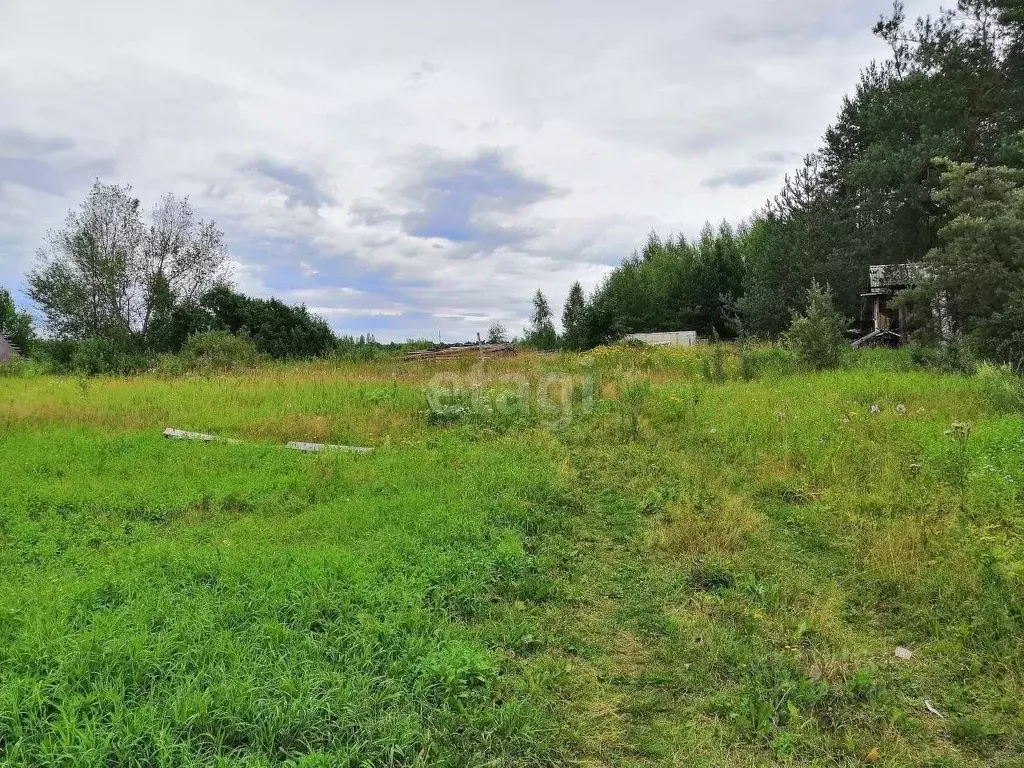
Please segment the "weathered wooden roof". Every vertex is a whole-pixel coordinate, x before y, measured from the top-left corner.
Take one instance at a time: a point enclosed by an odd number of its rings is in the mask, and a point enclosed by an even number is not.
[[[5,363],[17,356],[19,353],[18,349],[1,334],[0,335],[0,364]]]
[[[869,279],[870,287],[873,291],[909,287],[915,285],[925,277],[925,271],[921,263],[905,263],[903,264],[877,265],[869,267]]]
[[[897,346],[903,342],[903,336],[890,330],[877,329],[851,343],[854,348],[882,346]]]

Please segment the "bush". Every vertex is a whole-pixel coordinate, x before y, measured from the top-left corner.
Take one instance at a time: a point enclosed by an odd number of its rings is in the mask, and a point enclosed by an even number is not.
[[[745,346],[740,351],[740,377],[747,381],[765,378],[775,378],[797,373],[800,367],[800,362],[793,350],[775,345]]]
[[[726,370],[726,356],[724,346],[720,343],[714,343],[710,353],[702,355],[702,375],[705,381],[721,384],[727,382],[728,376]]]
[[[787,342],[805,364],[816,370],[823,370],[839,367],[850,348],[843,332],[847,324],[846,320],[836,307],[831,289],[814,281],[807,293],[807,313],[795,317],[786,336]]]
[[[146,355],[137,350],[131,340],[117,341],[113,339],[97,339],[78,341],[37,342],[36,354],[45,367],[55,374],[76,374],[84,376],[129,376],[149,368],[152,361]]]
[[[326,356],[334,350],[336,341],[330,326],[322,319],[312,314],[304,307],[291,307],[276,299],[259,299],[241,295],[225,285],[206,293],[201,300],[201,307],[212,314],[214,329],[229,331],[234,334],[248,333],[257,350],[276,359],[297,359]]]
[[[653,391],[649,379],[642,378],[635,373],[630,373],[625,375],[620,383],[618,408],[620,416],[620,423],[624,438],[631,443],[640,439],[642,418],[645,404]]]
[[[1008,366],[996,366],[986,363],[979,367],[977,374],[979,381],[981,394],[993,410],[1000,413],[1018,413],[1024,410],[1024,380]]]
[[[30,361],[22,357],[16,357],[5,363],[0,365],[0,378],[23,378],[38,374],[40,372],[38,366]]]
[[[177,357],[165,357],[161,362],[161,368],[164,372],[173,373],[189,371],[196,372],[223,372],[254,367],[267,361],[267,357],[259,352],[251,339],[244,335],[234,335],[226,331],[211,331],[190,336]]]
[[[918,367],[950,374],[974,374],[978,366],[978,361],[963,342],[953,342],[943,345],[930,345],[914,342],[908,346],[910,358],[914,365]]]

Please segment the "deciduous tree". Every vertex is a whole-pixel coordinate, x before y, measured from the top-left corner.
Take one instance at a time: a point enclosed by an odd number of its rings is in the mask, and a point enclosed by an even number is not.
[[[227,253],[222,234],[213,222],[196,221],[188,200],[166,195],[153,210],[148,225],[143,222],[139,202],[129,186],[105,185],[97,181],[78,210],[69,212],[63,228],[50,233],[46,247],[39,250],[37,267],[28,274],[29,296],[40,306],[53,336],[67,339],[104,338],[120,342],[134,340],[143,346],[152,346],[158,327],[169,322],[176,306],[195,302],[200,296],[226,280]]]
[[[543,350],[551,350],[557,348],[558,338],[553,322],[553,314],[547,299],[539,288],[533,299],[533,313],[531,317],[531,325],[527,332],[527,343]]]

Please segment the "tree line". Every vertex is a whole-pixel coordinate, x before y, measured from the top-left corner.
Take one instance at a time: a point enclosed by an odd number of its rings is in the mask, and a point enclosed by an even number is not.
[[[0,332],[22,351],[47,360],[56,371],[127,372],[147,367],[156,356],[181,354],[192,338],[213,335],[196,347],[212,355],[219,338],[221,347],[247,359],[259,356],[276,359],[312,358],[335,354],[369,357],[386,348],[372,337],[337,337],[326,322],[302,306],[290,306],[277,299],[254,298],[235,291],[230,280],[228,252],[222,231],[214,223],[197,219],[188,199],[166,194],[152,209],[145,211],[129,185],[104,184],[97,180],[80,207],[70,212],[61,228],[49,233],[27,278],[27,293],[45,319],[48,337],[37,337],[30,314],[17,311],[9,291],[0,287]],[[244,340],[242,346],[224,340],[227,335]]]
[[[955,9],[909,22],[899,1],[873,31],[890,45],[890,57],[867,66],[818,147],[786,181],[778,194],[741,225],[707,225],[695,240],[654,234],[588,295],[575,283],[563,308],[560,334],[548,299],[538,290],[523,342],[544,349],[587,349],[635,333],[693,329],[706,338],[777,338],[811,302],[822,313],[822,296],[830,296],[839,318],[857,319],[870,264],[920,263],[927,279],[901,297],[922,339],[938,339],[940,317],[985,358],[1018,362],[1024,360],[1024,13],[1019,0],[959,0]],[[246,338],[258,353],[280,359],[377,350],[373,339],[336,338],[327,323],[302,307],[241,295],[231,286],[225,237],[215,223],[198,220],[188,201],[168,194],[147,211],[128,187],[96,182],[83,204],[47,240],[28,279],[28,294],[44,316],[49,336],[37,340],[29,316],[16,310],[8,292],[0,290],[0,331],[22,348],[40,350],[65,368],[77,357],[95,360],[94,368],[132,368],[154,355],[179,353],[191,338],[211,332]],[[498,323],[487,333],[490,341],[506,340],[507,330]]]
[[[900,3],[873,28],[889,45],[891,56],[867,66],[820,145],[785,182],[780,192],[741,226],[707,226],[695,243],[675,235],[662,240],[652,234],[642,249],[623,261],[589,296],[575,284],[563,309],[563,335],[553,342],[542,317],[536,315],[528,334],[544,344],[582,350],[634,332],[695,330],[707,337],[776,337],[789,327],[796,311],[805,308],[810,285],[830,286],[837,309],[849,320],[859,318],[870,264],[921,263],[928,278],[904,297],[922,338],[937,337],[936,298],[941,297],[947,320],[970,345],[987,358],[1018,361],[1024,359],[1024,63],[1024,8],[1018,0],[960,0],[955,9],[909,22]]]

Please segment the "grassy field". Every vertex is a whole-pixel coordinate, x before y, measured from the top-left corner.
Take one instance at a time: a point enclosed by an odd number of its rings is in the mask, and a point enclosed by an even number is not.
[[[612,348],[581,356],[522,356],[488,366],[321,363],[196,378],[79,379],[31,376],[0,379],[0,759],[3,765],[266,766],[556,765],[615,766],[1023,766],[1024,757],[1024,546],[1021,541],[1024,470],[1024,399],[1019,381],[994,369],[959,377],[915,370],[899,352],[862,355],[846,371],[796,374],[771,350],[752,359],[730,350],[659,351]],[[289,439],[374,446],[374,454],[295,454],[279,447]],[[160,434],[168,426],[238,438],[242,444],[169,442]]]

